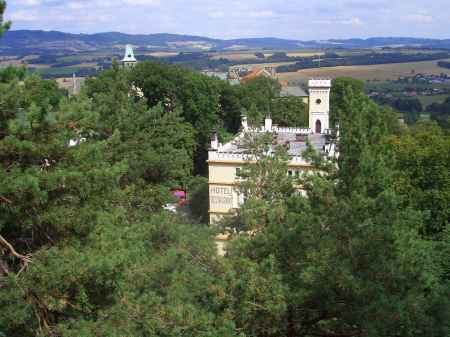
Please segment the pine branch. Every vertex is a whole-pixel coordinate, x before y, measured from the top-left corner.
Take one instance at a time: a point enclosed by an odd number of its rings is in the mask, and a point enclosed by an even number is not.
[[[28,266],[28,264],[32,262],[31,257],[31,255],[23,255],[17,252],[13,246],[1,235],[0,236],[0,245],[4,247],[9,251],[11,255],[18,259],[22,262],[22,267],[19,272],[18,275]]]

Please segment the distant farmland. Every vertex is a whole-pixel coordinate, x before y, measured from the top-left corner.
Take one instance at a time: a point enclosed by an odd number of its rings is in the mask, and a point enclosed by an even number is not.
[[[238,61],[254,60],[258,59],[255,54],[258,51],[247,52],[249,51],[241,51],[237,52],[222,52],[211,54],[211,59],[215,60],[223,58],[232,61]],[[316,55],[322,55],[326,54],[322,51],[294,51],[292,52],[287,52],[286,55],[290,57],[310,57]],[[260,51],[264,54],[265,58],[271,57],[275,52]]]
[[[304,81],[309,78],[314,77],[324,77],[328,78],[345,77],[351,77],[367,81],[377,80],[376,81],[394,80],[400,77],[410,76],[418,73],[435,74],[439,74],[444,73],[450,75],[450,69],[445,69],[438,66],[436,61],[426,61],[422,62],[401,63],[389,64],[372,65],[358,66],[345,66],[309,69],[304,69],[297,72],[285,73],[279,73],[278,76],[281,80],[294,81]]]

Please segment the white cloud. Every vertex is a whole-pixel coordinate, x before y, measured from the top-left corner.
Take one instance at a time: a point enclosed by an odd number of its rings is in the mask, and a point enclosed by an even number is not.
[[[34,21],[38,21],[39,19],[38,15],[29,11],[22,10],[18,10],[10,14],[10,18],[13,22],[16,21],[25,21],[29,22]]]
[[[83,2],[79,2],[73,1],[75,2],[69,2],[67,5],[68,8],[71,9],[77,10],[78,9],[82,9],[87,7],[87,4]]]
[[[156,6],[160,5],[160,1],[158,0],[124,0],[122,1],[126,4],[140,6]]]
[[[313,23],[315,24],[334,25],[343,25],[360,26],[364,25],[364,23],[361,19],[357,17],[352,17],[354,18],[344,19],[340,19],[326,20],[328,19],[322,20],[314,20]]]
[[[364,24],[362,20],[361,19],[357,17],[354,17],[346,20],[341,20],[341,21],[337,23],[339,23],[347,25],[356,26],[362,26]]]
[[[261,11],[251,11],[249,14],[250,17],[255,18],[268,18],[276,16],[274,12],[270,10],[263,10]]]
[[[25,6],[37,6],[41,4],[43,2],[40,0],[16,0],[17,4]]]
[[[433,16],[427,14],[421,13],[417,13],[419,14],[412,14],[405,17],[406,20],[411,22],[420,23],[430,23],[434,21],[434,20]]]
[[[222,11],[214,11],[209,13],[208,12],[208,17],[212,18],[213,19],[220,19],[225,18],[225,13]]]

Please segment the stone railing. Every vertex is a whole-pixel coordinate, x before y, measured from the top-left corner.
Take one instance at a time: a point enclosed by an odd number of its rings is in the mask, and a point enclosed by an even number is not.
[[[302,134],[309,135],[307,134],[312,134],[312,130],[308,128],[304,128],[288,127],[282,127],[274,126],[272,129],[273,132],[283,133]]]
[[[242,153],[221,152],[213,151],[209,151],[208,156],[208,160],[213,161],[222,161],[222,160],[226,161],[230,160],[231,161],[252,161],[252,157],[254,160],[254,157],[248,154]]]
[[[224,152],[210,151],[208,155],[208,161],[228,161],[247,162],[256,161],[256,157],[252,155],[243,153],[236,153]],[[288,164],[295,165],[310,165],[302,156],[291,156]]]
[[[310,165],[310,163],[306,161],[303,157],[299,156],[294,156],[290,158],[289,164],[294,165],[302,165],[306,166]]]
[[[250,133],[260,133],[273,132],[283,133],[304,134],[313,134],[312,129],[308,128],[292,127],[280,127],[275,125],[269,130],[265,129],[265,127],[255,128],[249,128],[245,130],[245,132]]]
[[[308,81],[308,85],[310,88],[313,87],[319,87],[330,88],[331,86],[331,80],[329,79],[312,79]]]

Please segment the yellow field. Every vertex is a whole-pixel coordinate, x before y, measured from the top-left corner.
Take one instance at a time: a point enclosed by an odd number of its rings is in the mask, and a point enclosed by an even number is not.
[[[167,57],[176,56],[180,53],[176,52],[152,52],[148,53],[145,53],[145,55],[156,57]]]
[[[329,78],[344,77],[351,77],[362,80],[375,80],[379,81],[390,80],[394,80],[400,77],[409,76],[420,73],[435,74],[445,73],[450,75],[450,69],[445,69],[437,66],[437,61],[427,61],[423,62],[419,62],[391,64],[360,66],[344,66],[315,69],[307,69],[296,72],[288,73],[279,73],[278,76],[280,80],[292,81],[303,81],[309,78],[320,77]]]
[[[290,57],[309,57],[319,55],[323,56],[326,53],[317,51],[318,52],[312,51],[307,51],[303,52],[290,52],[286,54]]]

